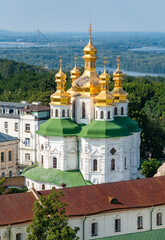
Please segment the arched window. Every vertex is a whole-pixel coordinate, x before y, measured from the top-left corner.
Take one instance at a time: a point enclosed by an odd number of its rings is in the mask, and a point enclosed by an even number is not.
[[[82,118],[85,118],[86,113],[85,112],[85,103],[83,101],[82,106]]]
[[[17,233],[16,236],[16,240],[23,240],[23,234],[21,233]]]
[[[121,115],[124,115],[124,109],[125,108],[121,107]]]
[[[55,156],[53,159],[53,168],[57,168],[57,158]]]
[[[96,110],[95,115],[96,120],[98,117],[98,112]]]
[[[67,111],[67,117],[69,117],[69,108]]]
[[[44,160],[43,154],[41,157],[41,166],[43,166]]]
[[[158,214],[157,212],[156,223],[157,221],[157,226],[163,225],[162,224],[162,213],[160,211]]]
[[[72,105],[72,118],[75,118],[75,100],[73,100]]]
[[[97,171],[97,160],[95,158],[93,161],[93,171]]]
[[[65,117],[65,110],[63,108],[62,113],[62,117]]]
[[[43,143],[41,146],[41,150],[43,151],[44,147]]]
[[[120,232],[121,230],[121,219],[120,218],[116,218],[115,221],[115,232]]]
[[[104,117],[104,113],[105,112],[101,111],[100,116],[101,119],[105,118]]]
[[[58,110],[56,108],[55,113],[55,117],[58,117]]]
[[[98,223],[92,223],[91,226],[91,236],[98,236]]]
[[[42,184],[42,190],[45,190],[45,186],[46,185]]]
[[[124,163],[124,168],[127,169],[127,165],[126,158],[125,156]]]
[[[110,111],[108,111],[108,115],[107,118],[110,119]]]
[[[112,159],[111,162],[111,170],[115,170],[115,159]]]
[[[114,115],[117,115],[117,107],[115,107],[114,110]]]
[[[143,217],[142,216],[138,216],[137,219],[137,229],[143,229]]]

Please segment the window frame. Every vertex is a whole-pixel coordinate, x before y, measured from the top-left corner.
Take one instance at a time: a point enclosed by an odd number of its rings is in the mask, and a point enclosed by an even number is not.
[[[162,224],[162,212],[158,212],[156,215],[156,226],[161,226]]]
[[[29,153],[25,153],[25,161],[30,161],[31,157],[30,159],[30,154]]]
[[[31,124],[27,123],[25,125],[25,132],[30,132],[30,125]]]
[[[53,157],[53,168],[57,169],[57,158],[55,157]]]
[[[141,215],[140,214],[137,218],[137,230],[143,229],[143,216]]]
[[[23,235],[22,233],[16,233],[16,240],[22,240],[23,238],[22,239]]]
[[[120,218],[116,218],[115,221],[115,232],[121,232],[121,219]]]
[[[96,171],[94,172],[98,171],[98,161],[99,160],[95,159],[93,161],[93,171]]]
[[[1,153],[1,163],[5,163],[5,152],[3,150]],[[3,155],[3,160],[2,158]]]
[[[12,162],[12,150],[8,150],[8,161],[11,162]]]
[[[25,138],[25,146],[30,146],[30,138]]]
[[[98,223],[97,222],[93,222],[92,224],[91,222],[91,236],[93,237],[94,236],[98,236]]]

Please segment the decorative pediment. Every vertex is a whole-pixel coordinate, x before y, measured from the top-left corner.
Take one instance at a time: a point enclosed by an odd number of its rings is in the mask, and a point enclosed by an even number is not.
[[[74,149],[72,149],[68,152],[71,153],[76,153],[76,150]]]
[[[55,148],[51,151],[55,154],[58,154],[60,152],[56,149],[58,148]]]
[[[96,148],[92,153],[92,155],[100,155],[100,154]]]

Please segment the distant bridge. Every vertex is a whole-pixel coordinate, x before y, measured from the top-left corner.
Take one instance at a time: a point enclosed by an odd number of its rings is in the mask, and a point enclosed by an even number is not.
[[[48,42],[49,40],[38,28],[36,31],[32,32],[26,34],[20,38],[15,41],[19,42]]]

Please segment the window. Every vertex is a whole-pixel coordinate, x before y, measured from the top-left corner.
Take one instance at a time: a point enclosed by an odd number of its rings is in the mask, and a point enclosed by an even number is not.
[[[112,159],[111,162],[111,170],[115,170],[115,159]]]
[[[108,111],[108,115],[107,118],[110,119],[110,111]]]
[[[157,217],[156,222],[157,220],[157,226],[163,225],[162,224],[162,213],[158,212],[160,213],[157,213]]]
[[[8,114],[9,114],[9,109],[5,109],[5,113]]]
[[[73,100],[72,105],[72,118],[75,118],[75,100]]]
[[[125,156],[124,163],[124,168],[127,169],[127,165],[126,158]]]
[[[22,237],[22,233],[17,233],[16,236],[16,240],[22,240],[23,238]]]
[[[143,229],[143,217],[142,216],[138,216],[137,219],[137,229]]]
[[[53,168],[57,168],[57,158],[55,156],[53,159]]]
[[[55,117],[58,117],[58,110],[56,108],[55,113]]]
[[[119,219],[115,219],[115,232],[120,232],[121,230],[121,219],[117,218]]]
[[[86,113],[85,112],[85,103],[83,101],[82,106],[82,118],[85,118]]]
[[[4,163],[4,152],[1,152],[1,163]]]
[[[41,166],[43,166],[44,160],[43,154],[41,157]]]
[[[98,117],[98,112],[96,110],[96,120]]]
[[[100,116],[101,119],[105,118],[104,117],[104,113],[105,112],[101,111]]]
[[[12,177],[12,171],[9,171],[9,177]]]
[[[8,161],[12,161],[12,151],[8,151]]]
[[[114,148],[113,147],[110,151],[110,152],[113,156],[116,152],[116,149]]]
[[[4,127],[6,132],[8,132],[8,122],[4,122]]]
[[[25,153],[25,159],[26,161],[30,161],[30,154],[29,153]]]
[[[2,172],[2,177],[5,177],[5,172]]]
[[[98,223],[92,223],[91,226],[91,236],[98,236]]]
[[[65,117],[65,110],[63,108],[62,113],[62,117]]]
[[[125,108],[121,107],[121,115],[124,115],[124,109]]]
[[[26,146],[30,146],[30,138],[25,138],[25,144]]]
[[[17,131],[18,131],[18,124],[19,123],[15,122],[14,130]]]
[[[95,158],[93,161],[93,171],[97,171],[97,160]]]
[[[43,143],[41,146],[41,150],[43,151],[44,147]]]
[[[30,124],[25,124],[25,130],[26,132],[30,132]]]
[[[69,108],[67,111],[67,117],[69,117]]]
[[[117,107],[115,107],[114,110],[114,115],[117,115]]]
[[[45,190],[45,186],[46,185],[42,184],[42,190]]]

